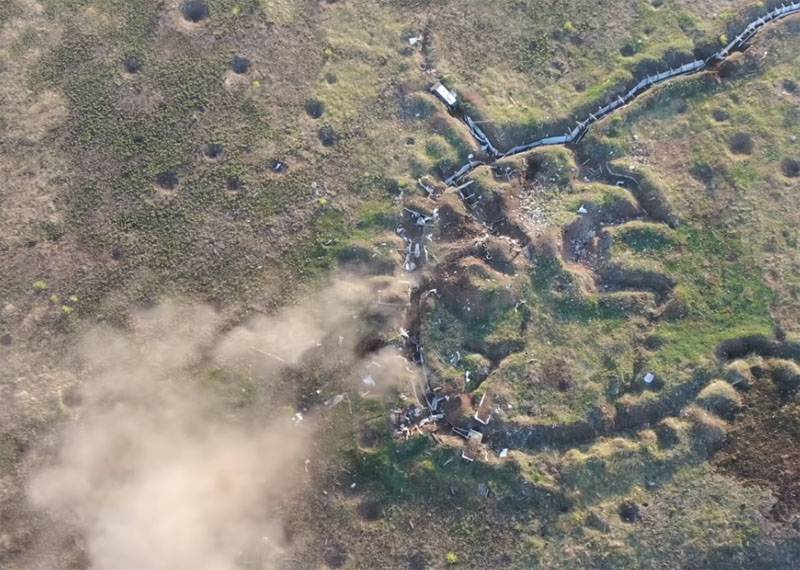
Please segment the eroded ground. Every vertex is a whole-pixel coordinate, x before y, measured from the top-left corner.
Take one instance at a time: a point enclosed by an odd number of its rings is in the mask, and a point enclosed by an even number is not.
[[[772,26],[746,51],[716,70],[663,88],[601,124],[577,147],[530,154],[477,170],[460,192],[441,182],[478,149],[465,129],[427,90],[444,79],[502,148],[560,129],[632,78],[714,48],[763,6],[742,2],[566,2],[192,1],[14,0],[0,7],[0,262],[0,566],[11,568],[339,568],[541,567],[612,568],[790,568],[798,565],[797,389],[800,385],[800,217],[795,206],[800,183],[798,19]],[[389,412],[411,405],[428,384],[449,399],[444,420],[407,437],[393,434]],[[482,428],[485,442],[468,462],[449,424]],[[422,245],[413,274],[401,268],[409,258],[405,238]],[[492,420],[484,427],[472,419],[483,396]],[[146,443],[124,427],[142,422]],[[91,494],[80,485],[88,479],[104,491]],[[96,429],[110,413],[116,429]],[[132,509],[131,495],[152,508]],[[207,522],[230,519],[233,530]]]

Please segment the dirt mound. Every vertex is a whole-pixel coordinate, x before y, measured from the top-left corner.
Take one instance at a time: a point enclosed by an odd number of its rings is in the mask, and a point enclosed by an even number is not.
[[[642,210],[653,220],[664,223],[673,228],[677,227],[679,220],[674,214],[662,188],[655,176],[644,170],[633,171],[617,164],[611,165],[605,164],[609,182],[625,187],[633,194]]]
[[[691,434],[693,439],[693,443],[695,448],[701,455],[709,457],[721,449],[725,442],[728,434],[726,422],[721,419],[710,414],[699,408],[692,406],[686,410],[682,415],[692,422]]]
[[[776,386],[781,397],[785,399],[790,397],[796,393],[800,387],[800,366],[795,362],[788,360],[773,359],[768,362],[772,375],[772,379]]]
[[[462,203],[456,199],[455,195],[449,194],[442,198],[439,208],[439,231],[441,238],[447,241],[458,241],[467,238],[476,236],[482,233],[482,229],[478,226],[471,216],[468,215]]]
[[[654,293],[659,303],[663,303],[675,287],[675,281],[667,275],[653,271],[628,268],[617,265],[608,265],[601,270],[599,276],[602,287],[609,291],[640,290],[650,291]]]
[[[674,419],[668,418],[658,423],[654,430],[656,434],[659,445],[665,449],[670,449],[677,445],[680,441],[680,433],[677,427]]]
[[[677,386],[661,395],[656,399],[644,399],[624,398],[616,403],[616,420],[613,428],[616,432],[655,424],[668,417],[676,415],[686,404],[695,398],[708,383],[711,375],[706,371],[700,370],[687,382]]]
[[[505,277],[482,261],[472,258],[464,258],[439,274],[433,284],[439,292],[442,301],[449,310],[463,320],[471,322],[483,321],[514,306],[515,300],[513,293],[505,285]]]
[[[716,380],[703,389],[698,396],[697,401],[699,405],[708,411],[712,412],[726,419],[732,419],[735,414],[742,408],[742,398],[730,384],[723,380]]]

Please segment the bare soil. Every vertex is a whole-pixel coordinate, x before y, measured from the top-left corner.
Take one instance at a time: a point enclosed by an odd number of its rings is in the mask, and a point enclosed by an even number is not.
[[[787,401],[780,397],[779,391],[769,378],[761,378],[745,395],[745,410],[739,415],[728,433],[728,441],[712,462],[723,471],[733,475],[749,484],[762,486],[772,489],[777,499],[770,514],[777,520],[790,522],[800,515],[800,409],[794,401]]]

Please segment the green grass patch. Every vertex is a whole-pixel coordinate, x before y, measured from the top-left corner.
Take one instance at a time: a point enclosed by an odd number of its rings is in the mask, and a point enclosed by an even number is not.
[[[653,224],[630,223],[622,227],[615,233],[615,237],[618,241],[616,244],[637,254],[644,255],[658,255],[674,250],[675,243],[671,236],[669,231],[662,226]]]
[[[760,269],[745,249],[739,237],[722,229],[684,227],[677,232],[686,249],[680,256],[665,260],[664,265],[678,277],[679,287],[675,290],[689,312],[686,319],[662,324],[658,329],[658,335],[667,342],[664,347],[656,357],[664,370],[710,356],[718,343],[724,339],[753,334],[770,334],[774,324],[769,310],[775,294],[764,282]]]

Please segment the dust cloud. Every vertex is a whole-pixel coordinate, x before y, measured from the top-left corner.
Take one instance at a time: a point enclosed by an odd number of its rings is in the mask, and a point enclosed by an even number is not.
[[[286,555],[286,543],[279,513],[289,499],[309,486],[304,464],[316,429],[313,410],[300,422],[292,422],[290,413],[259,409],[232,409],[202,381],[204,371],[225,366],[245,368],[267,383],[284,368],[298,364],[307,352],[322,347],[326,339],[348,337],[352,340],[333,342],[340,349],[354,351],[358,317],[374,297],[374,288],[361,281],[338,282],[311,300],[275,315],[258,317],[231,329],[217,312],[206,306],[168,302],[133,316],[128,331],[98,328],[85,335],[79,348],[83,371],[80,406],[60,434],[54,459],[32,477],[28,490],[32,504],[78,537],[88,569],[97,570],[225,570],[239,568],[273,569]],[[368,355],[349,359],[346,377],[353,379],[336,390],[381,390],[411,373],[398,352],[384,347]],[[374,386],[363,384],[370,371]]]

